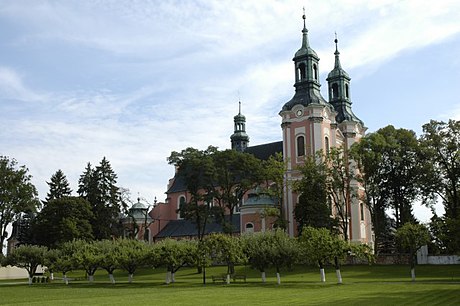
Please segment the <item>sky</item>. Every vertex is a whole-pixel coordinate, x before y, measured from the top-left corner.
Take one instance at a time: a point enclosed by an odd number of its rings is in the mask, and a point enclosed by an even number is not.
[[[150,202],[164,200],[168,180],[174,176],[174,167],[166,161],[171,152],[191,147],[205,149],[209,144],[224,149],[230,148],[230,136],[233,132],[233,116],[238,113],[238,101],[241,101],[251,145],[282,140],[279,110],[294,95],[294,53],[301,47],[302,13],[305,6],[310,45],[318,53],[323,96],[327,98],[325,79],[334,62],[334,32],[338,35],[341,64],[351,77],[351,95],[354,112],[372,132],[389,124],[422,133],[421,126],[431,120],[460,119],[460,100],[457,94],[460,81],[460,0],[425,1],[313,0],[305,1],[247,0],[243,1],[217,0],[172,1],[162,0],[76,0],[72,1],[18,0],[0,0],[0,155],[16,159],[20,165],[26,165],[42,200],[50,189],[46,183],[59,168],[63,171],[75,192],[78,188],[78,180],[88,162],[95,166],[106,156],[118,176],[118,186],[129,189],[133,201],[139,196]],[[424,221],[430,218],[429,210],[417,207],[415,215]]]

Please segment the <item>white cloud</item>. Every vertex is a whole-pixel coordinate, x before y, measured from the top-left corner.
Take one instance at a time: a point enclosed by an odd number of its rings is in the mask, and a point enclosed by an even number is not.
[[[361,66],[368,73],[399,54],[440,42],[460,31],[460,4],[455,1],[307,1],[153,1],[113,1],[4,1],[0,10],[0,24],[13,33],[12,37],[3,40],[3,50],[8,50],[9,59],[14,58],[14,52],[25,52],[31,59],[19,68],[0,59],[0,95],[9,101],[38,102],[33,108],[30,103],[0,106],[8,115],[0,114],[0,148],[29,167],[43,199],[47,190],[46,181],[59,167],[67,174],[75,190],[78,178],[88,161],[96,164],[105,156],[111,161],[122,185],[143,196],[155,194],[161,199],[168,179],[173,173],[173,167],[166,164],[166,158],[172,150],[180,150],[188,146],[203,148],[210,144],[228,149],[239,98],[243,103],[243,111],[248,121],[247,128],[252,144],[281,140],[279,109],[294,93],[293,85],[294,73],[291,58],[301,44],[302,6],[306,6],[310,42],[321,58],[320,67],[323,74],[333,68],[333,32],[339,32],[341,57],[345,70]],[[84,67],[60,59],[62,49],[79,55],[92,54]],[[60,74],[54,75],[46,69],[35,71],[45,55],[53,66],[72,66],[74,70],[59,70]],[[48,83],[28,82],[43,75],[49,77]],[[94,82],[88,81],[89,75],[98,77]]]

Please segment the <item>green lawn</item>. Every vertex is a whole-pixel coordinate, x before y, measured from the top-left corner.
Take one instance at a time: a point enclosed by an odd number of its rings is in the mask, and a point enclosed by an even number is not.
[[[203,287],[201,275],[197,274],[195,269],[180,269],[176,275],[176,284],[164,285],[165,274],[163,270],[142,270],[135,277],[134,283],[128,284],[126,272],[121,271],[115,272],[116,285],[110,284],[106,271],[97,271],[95,283],[89,284],[85,281],[73,281],[67,286],[60,281],[55,281],[50,284],[35,284],[28,286],[25,280],[1,280],[0,285],[0,305],[166,305],[255,305],[259,304],[268,305],[390,305],[460,305],[460,266],[416,266],[417,282],[411,283],[408,266],[346,266],[342,268],[343,285],[336,285],[335,271],[330,267],[326,272],[326,283],[319,283],[319,271],[315,268],[296,267],[293,271],[282,272],[281,285],[277,285],[274,271],[267,271],[267,283],[262,284],[258,272],[246,267],[237,267],[237,273],[244,273],[248,276],[247,283],[239,282],[228,285],[212,283],[211,276],[225,272],[225,267],[215,267],[207,269],[208,283]],[[73,272],[70,277],[85,277],[81,272]]]

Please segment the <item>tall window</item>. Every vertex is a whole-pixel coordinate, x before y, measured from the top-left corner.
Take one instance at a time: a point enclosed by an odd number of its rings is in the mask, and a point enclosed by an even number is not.
[[[339,95],[338,90],[339,92],[338,88],[338,84],[337,83],[333,83],[332,86],[332,97],[333,99],[338,98]]]
[[[364,221],[364,204],[362,203],[360,203],[360,215],[361,221]]]
[[[181,218],[181,219],[185,217],[185,215],[183,211],[183,207],[186,205],[186,201],[185,196],[181,196],[179,199],[178,204],[179,214],[179,218]]]
[[[305,154],[305,138],[303,136],[299,136],[297,139],[297,156],[304,156]]]
[[[316,64],[314,64],[313,67],[313,72],[314,80],[318,80],[318,69]]]
[[[299,74],[299,80],[301,81],[305,79],[306,79],[306,67],[304,63],[300,63],[302,64],[299,64],[299,70],[298,68]]]
[[[345,84],[345,92],[346,98],[349,98],[349,85],[347,84]]]
[[[325,140],[325,149],[326,153],[329,153],[330,149],[330,146],[329,139],[326,135]]]

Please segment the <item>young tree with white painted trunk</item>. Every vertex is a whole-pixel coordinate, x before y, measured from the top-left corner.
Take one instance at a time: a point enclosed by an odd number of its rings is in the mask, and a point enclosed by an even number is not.
[[[166,275],[165,284],[175,283],[175,273],[182,267],[187,264],[193,264],[195,257],[195,250],[193,242],[183,240],[165,239],[156,244],[153,248],[157,251],[159,261],[158,264],[162,266],[165,266],[167,270]]]
[[[84,269],[88,278],[88,280],[91,284],[94,280],[94,275],[99,266],[100,257],[105,255],[101,254],[96,246],[96,242],[89,242],[82,240],[75,240],[71,242],[73,249],[74,247],[73,257],[76,267]]]
[[[285,267],[291,267],[298,259],[299,254],[299,250],[297,242],[294,238],[289,237],[282,229],[278,229],[271,232],[270,231],[271,235],[269,239],[270,247],[268,251],[268,256],[271,263],[275,267],[277,276],[277,280],[278,286],[281,282],[280,270]]]
[[[42,246],[26,245],[21,245],[12,252],[7,256],[5,261],[7,265],[15,266],[17,267],[26,269],[28,273],[28,284],[31,285],[33,277],[39,265],[43,265],[47,251],[47,248]]]
[[[243,242],[243,248],[245,253],[252,268],[256,269],[261,272],[261,278],[263,283],[267,282],[266,281],[266,270],[270,265],[269,251],[271,247],[270,240],[272,233],[270,232],[259,232],[255,233],[252,233],[242,236]]]
[[[430,241],[430,237],[429,232],[425,225],[421,224],[406,223],[396,231],[396,236],[397,240],[401,245],[404,248],[409,252],[409,256],[411,271],[411,277],[412,281],[415,281],[415,272],[416,258],[416,254],[419,249]]]
[[[67,272],[69,272],[75,268],[74,260],[72,254],[73,254],[72,243],[65,243],[58,249],[51,249],[46,253],[45,258],[44,264],[47,268],[50,274],[50,280],[54,280],[54,272],[61,272],[63,276],[63,280],[66,285],[68,285],[69,281],[67,277]]]
[[[120,267],[128,272],[128,277],[129,283],[132,283],[135,272],[137,268],[147,265],[147,261],[149,253],[148,245],[143,241],[132,239],[120,239],[116,241],[117,259]]]
[[[109,276],[109,279],[112,284],[115,284],[115,280],[113,274],[114,270],[120,267],[119,261],[118,246],[116,242],[111,240],[102,240],[96,242],[96,247],[99,254],[102,254],[99,257],[98,265],[105,270],[106,270]]]
[[[207,244],[209,249],[213,250],[211,257],[215,262],[225,263],[227,266],[227,274],[226,281],[229,285],[231,275],[233,271],[232,270],[235,264],[244,263],[247,259],[243,250],[241,239],[239,237],[235,237],[220,233],[216,233],[209,236],[205,238],[205,243]]]

